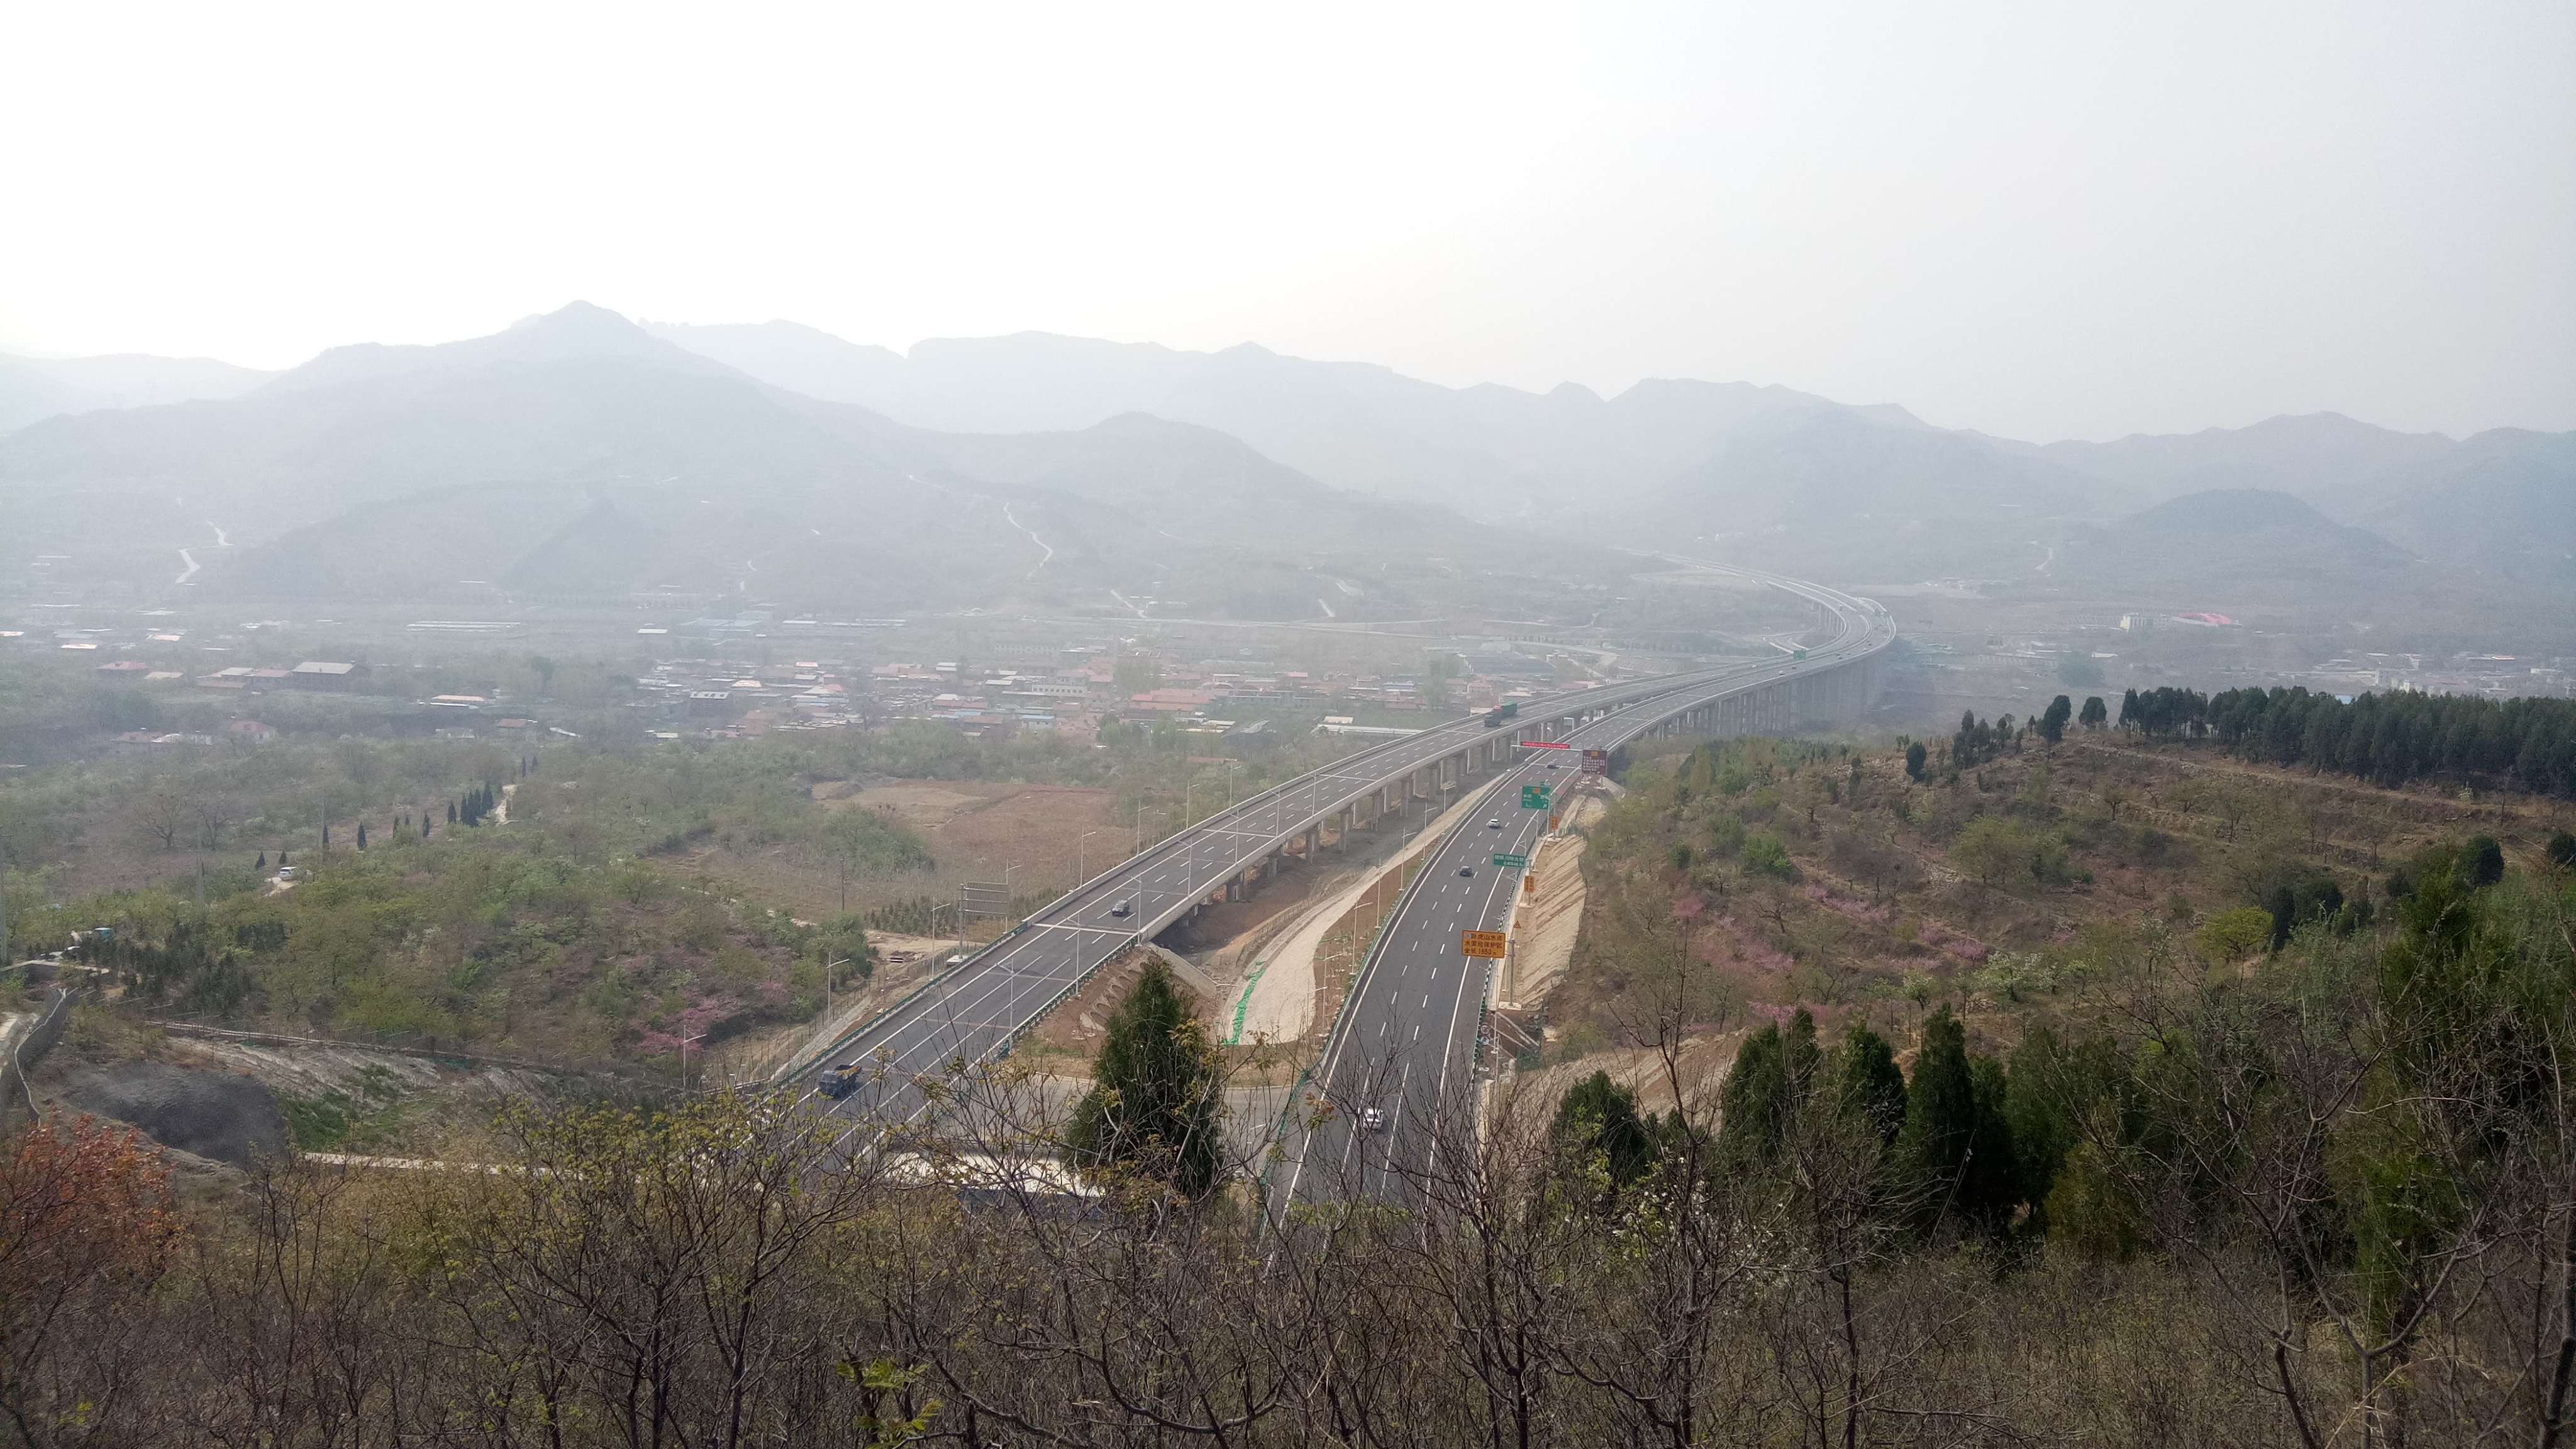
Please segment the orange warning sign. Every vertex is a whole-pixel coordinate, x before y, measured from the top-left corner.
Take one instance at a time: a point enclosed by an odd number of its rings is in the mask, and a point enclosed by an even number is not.
[[[1461,954],[1468,957],[1503,958],[1506,954],[1506,935],[1502,932],[1466,930],[1461,932]]]

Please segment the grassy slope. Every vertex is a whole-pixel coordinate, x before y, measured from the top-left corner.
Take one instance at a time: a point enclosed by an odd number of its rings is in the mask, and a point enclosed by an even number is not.
[[[2433,841],[2486,832],[2527,865],[2553,831],[2576,823],[2576,804],[2421,788],[2401,792],[2235,761],[2206,746],[2137,743],[2113,732],[2077,733],[2052,750],[2036,740],[1950,782],[1907,780],[1900,750],[1754,740],[1697,756],[1684,744],[1629,764],[1626,795],[1595,828],[1586,866],[1593,897],[1574,967],[1548,1007],[1560,1058],[1620,1041],[1650,985],[1638,964],[1681,949],[1710,969],[1696,1015],[1712,1030],[1773,1018],[1795,1004],[1864,1011],[1906,1035],[1922,1010],[1947,999],[1967,1011],[1972,1031],[2008,1041],[2026,1015],[2071,1009],[2084,982],[2121,963],[2185,956],[2196,930],[2216,914],[2257,903],[2271,883],[2324,877],[2384,914],[2384,877],[2401,857]],[[1979,817],[1992,817],[2049,860],[2054,882],[2023,868],[1980,882],[1958,842]],[[1763,840],[1782,844],[1787,870],[1761,869]]]

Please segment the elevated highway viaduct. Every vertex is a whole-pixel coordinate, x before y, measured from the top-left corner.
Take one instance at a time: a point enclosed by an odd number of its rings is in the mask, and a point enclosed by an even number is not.
[[[852,1144],[919,1119],[930,1099],[923,1088],[947,1074],[995,1060],[1116,952],[1255,885],[1289,852],[1320,853],[1328,829],[1338,838],[1438,810],[1459,791],[1502,772],[1528,771],[1520,756],[1569,753],[1518,748],[1522,741],[1583,742],[1632,739],[1651,731],[1757,732],[1859,713],[1874,694],[1877,660],[1893,637],[1887,617],[1876,605],[1813,584],[1753,575],[1821,605],[1834,616],[1836,634],[1800,656],[1684,672],[1524,701],[1506,728],[1488,729],[1472,715],[1377,745],[1264,791],[1167,838],[1078,886],[997,940],[820,1051],[781,1069],[782,1082],[807,1081],[826,1062],[872,1062],[866,1082],[829,1109],[850,1121]]]

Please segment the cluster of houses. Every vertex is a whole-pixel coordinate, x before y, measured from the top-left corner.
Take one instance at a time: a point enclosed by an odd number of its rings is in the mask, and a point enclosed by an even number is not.
[[[339,691],[368,678],[369,667],[360,663],[329,661],[303,661],[289,668],[233,666],[194,678],[196,688],[257,692],[281,689]],[[140,660],[120,659],[98,664],[93,672],[103,680],[170,685],[189,678],[183,672],[164,669]]]
[[[713,659],[664,661],[636,681],[644,696],[637,704],[660,715],[663,738],[677,738],[686,733],[711,738],[739,737],[772,731],[840,728],[860,721],[840,664],[807,660],[778,666]]]
[[[1320,715],[1335,709],[1407,712],[1430,709],[1433,686],[1417,676],[1307,671],[1247,659],[1187,661],[1095,643],[1068,647],[1016,646],[1007,662],[988,665],[937,659],[858,666],[823,659],[766,666],[720,659],[669,660],[638,681],[648,707],[661,712],[664,736],[718,738],[909,719],[930,719],[976,737],[1044,731],[1089,741],[1109,722],[1171,723],[1187,733],[1242,736],[1266,734],[1281,702],[1303,702]],[[1542,661],[1515,656],[1483,660],[1477,672],[1447,681],[1443,708],[1464,711],[1527,697],[1548,688],[1554,671]],[[1247,721],[1226,717],[1247,713],[1265,717]]]

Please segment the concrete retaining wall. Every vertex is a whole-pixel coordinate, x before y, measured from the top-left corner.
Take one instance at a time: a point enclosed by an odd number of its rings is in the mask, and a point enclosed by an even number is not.
[[[33,1069],[57,1042],[66,1026],[75,993],[58,985],[52,991],[46,1008],[29,1027],[17,1035],[0,1061],[0,1121],[5,1121],[14,1112],[35,1110],[24,1073]]]

